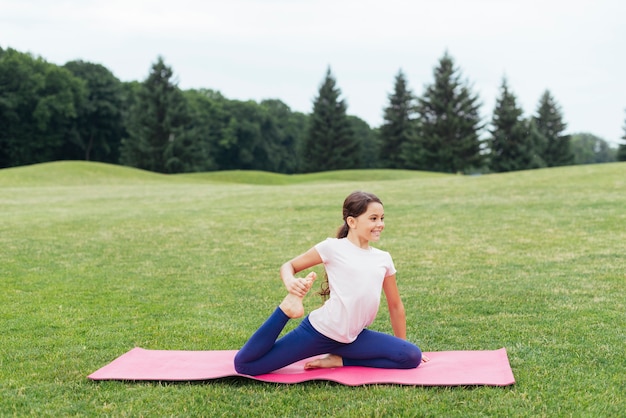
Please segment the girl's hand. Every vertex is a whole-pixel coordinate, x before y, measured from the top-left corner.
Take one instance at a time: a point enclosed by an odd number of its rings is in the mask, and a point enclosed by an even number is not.
[[[316,278],[316,272],[311,272],[304,278],[297,278],[295,277],[285,280],[285,285],[288,292],[302,298],[307,294]]]
[[[424,355],[422,355],[422,362],[425,362],[423,363],[430,361],[430,358],[428,356]]]

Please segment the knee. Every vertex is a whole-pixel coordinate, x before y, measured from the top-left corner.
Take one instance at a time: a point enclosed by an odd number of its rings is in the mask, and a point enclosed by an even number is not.
[[[257,374],[246,363],[235,361],[234,364],[235,371],[239,374],[253,376]]]
[[[262,374],[267,373],[267,371],[261,369],[258,363],[254,365],[254,362],[246,361],[244,360],[237,354],[234,359],[234,368],[237,373],[243,375],[254,376]]]
[[[422,353],[420,349],[416,346],[412,344],[408,344],[406,352],[405,364],[406,368],[414,368],[418,367],[421,363],[422,357]]]
[[[255,374],[248,372],[247,367],[244,366],[246,365],[242,365],[235,363],[235,370],[238,374],[243,375],[247,375],[252,376]]]
[[[246,366],[246,362],[241,359],[239,355],[240,351],[235,355],[234,360],[234,367],[236,372],[240,374],[249,374]]]

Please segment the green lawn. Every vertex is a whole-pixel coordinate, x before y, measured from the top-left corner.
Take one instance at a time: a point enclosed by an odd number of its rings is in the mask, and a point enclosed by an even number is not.
[[[402,171],[352,171],[291,176],[263,173],[231,172],[168,176],[101,164],[66,162],[0,170],[0,416],[296,416],[551,416],[600,417],[623,416],[626,404],[626,165],[622,163],[549,169],[473,177]],[[347,387],[325,381],[286,386],[235,378],[193,384],[90,382],[86,376],[132,348],[198,350],[239,348],[282,299],[284,291],[277,269],[285,261],[334,233],[341,222],[342,199],[356,188],[374,192],[385,202],[387,226],[379,247],[391,252],[398,270],[398,280],[408,314],[408,336],[425,351],[507,349],[517,383],[507,388],[479,387],[428,388],[387,385]],[[384,304],[372,328],[392,332]],[[308,311],[322,303],[313,293],[305,299]]]

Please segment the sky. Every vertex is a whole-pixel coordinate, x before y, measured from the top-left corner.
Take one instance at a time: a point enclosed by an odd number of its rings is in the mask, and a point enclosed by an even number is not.
[[[105,0],[0,0],[0,47],[31,53],[59,66],[76,59],[105,65],[120,81],[143,81],[160,55],[172,70],[181,89],[204,88],[220,91],[226,98],[244,100],[280,99],[294,111],[308,113],[329,67],[348,106],[348,114],[358,116],[374,127],[381,125],[397,73],[402,70],[412,91],[418,96],[434,81],[433,70],[446,51],[452,57],[462,76],[482,103],[481,112],[485,122],[490,122],[504,76],[526,117],[535,113],[541,95],[548,89],[561,108],[568,133],[589,132],[615,145],[621,141],[626,121],[626,0],[309,0]]]

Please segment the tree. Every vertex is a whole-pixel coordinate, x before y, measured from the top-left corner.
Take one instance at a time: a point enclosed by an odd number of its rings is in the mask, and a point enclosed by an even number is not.
[[[218,155],[218,144],[225,121],[224,110],[222,104],[225,100],[222,95],[218,92],[206,89],[191,89],[183,92],[188,108],[190,120],[187,130],[187,135],[194,140],[197,145],[196,154],[193,159],[197,164],[195,171],[212,171],[220,168],[216,160]]]
[[[0,167],[16,166],[56,160],[65,158],[63,151],[73,134],[75,120],[84,95],[84,84],[67,70],[47,62],[41,58],[10,49],[4,50],[0,49]]]
[[[547,89],[541,97],[537,109],[536,114],[533,118],[539,132],[544,139],[545,147],[542,157],[548,167],[561,166],[573,163],[573,156],[570,146],[570,136],[562,134],[566,128],[560,107]]]
[[[108,69],[101,65],[80,61],[71,61],[64,65],[74,76],[84,81],[85,87],[85,98],[77,112],[76,127],[76,134],[70,149],[67,150],[67,155],[75,154],[75,158],[113,163],[119,163],[119,148],[124,130],[122,116],[122,90],[121,83]]]
[[[611,162],[616,161],[616,150],[610,147],[608,142],[590,133],[579,133],[571,135],[570,141],[571,149],[574,157],[573,164],[591,164]]]
[[[126,165],[157,172],[170,172],[193,171],[194,164],[185,158],[194,155],[195,143],[190,143],[190,138],[185,136],[185,125],[190,122],[183,94],[172,79],[173,73],[172,69],[166,65],[160,56],[152,67],[149,76],[141,85],[135,102],[131,108],[127,123],[128,136],[122,142],[121,162]]]
[[[384,121],[379,131],[380,139],[380,166],[386,168],[405,168],[406,164],[403,152],[407,143],[414,142],[416,137],[415,104],[416,97],[408,87],[406,78],[401,69],[395,77],[394,89],[393,93],[388,95],[389,104],[384,110]]]
[[[307,118],[303,113],[293,112],[286,104],[279,100],[275,99],[263,100],[260,104],[261,108],[265,111],[266,115],[262,123],[262,131],[264,139],[268,142],[268,151],[274,156],[271,171],[291,174],[297,172],[299,164],[297,152],[303,140]]]
[[[190,104],[193,130],[202,136],[199,140],[211,156],[211,160],[216,162],[214,169],[229,170],[241,169],[291,173],[297,169],[296,150],[303,129],[300,125],[304,115],[294,116],[289,107],[279,100],[264,100],[260,104],[253,101],[226,100],[221,94],[207,90],[184,92]]]
[[[230,117],[228,131],[231,136],[233,145],[230,150],[232,154],[231,161],[233,165],[232,169],[273,171],[277,165],[277,160],[281,157],[272,153],[273,145],[270,141],[276,141],[275,137],[270,140],[264,137],[263,126],[267,119],[267,112],[254,101],[243,101],[229,100],[227,108]],[[268,135],[274,135],[273,127],[270,122],[266,128]]]
[[[479,132],[483,127],[479,113],[480,104],[477,95],[473,94],[466,82],[462,81],[460,71],[455,67],[453,59],[446,52],[433,72],[435,80],[433,84],[427,86],[423,96],[418,98],[417,110],[419,115],[419,136],[417,145],[411,147],[413,152],[407,155],[410,163],[421,169],[442,172],[467,172],[482,166],[483,162],[482,147],[483,142],[479,137]]]
[[[340,100],[341,91],[336,85],[336,81],[329,66],[324,81],[320,86],[318,95],[315,99],[305,143],[303,147],[304,157],[302,161],[302,170],[308,172],[356,168],[360,167],[360,148],[359,143],[352,130],[350,122],[346,114],[347,106],[344,100]]]
[[[379,157],[380,151],[379,133],[372,129],[367,122],[356,116],[349,115],[348,118],[352,127],[352,130],[359,139],[360,147],[360,154],[361,168],[376,168],[380,167]]]
[[[624,143],[620,144],[618,148],[617,155],[617,160],[620,161],[626,161],[626,122],[625,120],[624,131],[624,136],[621,137],[624,141]]]
[[[509,89],[506,78],[503,78],[500,93],[495,106],[492,119],[492,126],[490,142],[489,167],[493,172],[503,172],[528,169],[541,165],[536,154],[536,149],[529,123],[522,118],[523,111],[517,104],[517,98]]]

